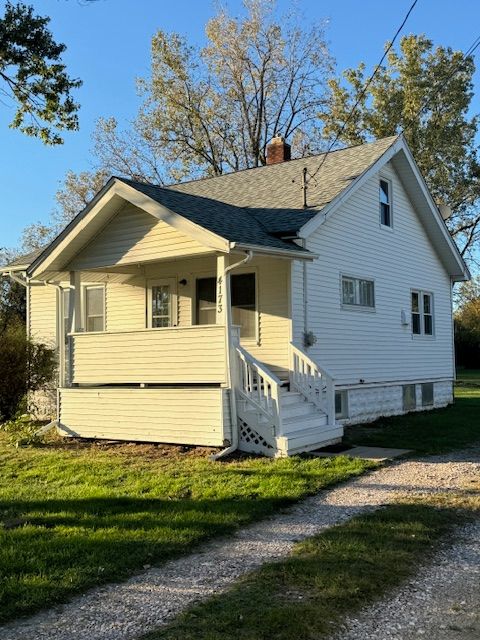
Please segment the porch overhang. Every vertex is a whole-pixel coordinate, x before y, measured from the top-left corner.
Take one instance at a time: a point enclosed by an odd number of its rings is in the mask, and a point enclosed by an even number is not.
[[[27,268],[27,276],[31,278],[44,278],[48,273],[64,271],[70,262],[106,225],[122,208],[125,203],[129,203],[165,223],[184,233],[194,237],[197,241],[205,246],[206,252],[218,252],[229,253],[229,241],[196,224],[171,210],[116,178],[112,178],[92,201]]]

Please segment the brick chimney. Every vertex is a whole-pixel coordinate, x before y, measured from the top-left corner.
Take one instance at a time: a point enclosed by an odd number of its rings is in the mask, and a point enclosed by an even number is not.
[[[291,146],[287,143],[285,141],[283,137],[277,134],[266,147],[266,164],[270,165],[287,161],[291,159]]]

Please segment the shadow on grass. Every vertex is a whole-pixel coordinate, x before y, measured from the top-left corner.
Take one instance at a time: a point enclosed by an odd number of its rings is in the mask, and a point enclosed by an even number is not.
[[[220,595],[190,609],[170,626],[146,636],[149,640],[263,640],[270,637],[279,640],[308,640],[329,634],[337,628],[343,616],[368,604],[415,572],[420,561],[437,548],[437,541],[458,523],[460,514],[454,509],[440,509],[428,505],[405,504],[393,505],[337,526],[298,545],[293,555],[283,561],[269,564],[246,577],[227,593]]]

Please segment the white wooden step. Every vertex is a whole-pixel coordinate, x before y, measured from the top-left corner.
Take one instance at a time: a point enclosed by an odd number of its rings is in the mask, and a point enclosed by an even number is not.
[[[286,436],[291,432],[298,432],[299,430],[311,428],[319,428],[324,427],[327,423],[327,416],[323,413],[316,410],[315,412],[307,415],[296,417],[285,418],[282,423],[283,425],[283,431]]]
[[[300,401],[282,406],[281,410],[283,419],[297,418],[301,418],[304,416],[315,414],[318,415],[318,410],[313,403],[308,402],[304,400],[300,400]]]
[[[321,428],[307,428],[290,433],[284,435],[276,438],[277,448],[277,455],[282,456],[313,450],[339,442],[343,436],[343,426],[329,426]]]
[[[298,392],[286,391],[282,391],[280,398],[280,400],[282,407],[287,405],[292,404],[304,399],[302,395]]]

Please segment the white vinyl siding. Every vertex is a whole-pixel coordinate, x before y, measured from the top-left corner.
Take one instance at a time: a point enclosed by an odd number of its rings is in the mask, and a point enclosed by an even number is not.
[[[29,312],[28,323],[28,333],[30,337],[36,341],[44,343],[51,347],[56,345],[56,315],[57,299],[56,288],[49,286],[35,285],[31,285],[28,290],[29,300],[28,308]]]
[[[454,377],[452,342],[451,286],[450,279],[429,239],[428,234],[415,212],[402,184],[390,163],[381,171],[391,182],[395,207],[395,227],[391,233],[385,233],[378,223],[378,176],[374,176],[367,182],[312,234],[306,246],[320,257],[307,266],[308,278],[308,328],[316,334],[317,342],[308,350],[309,354],[332,373],[338,385],[400,381],[449,379]],[[375,313],[345,313],[339,304],[339,273],[364,275],[375,279]],[[435,340],[413,340],[410,322],[411,290],[434,292]],[[408,324],[401,324],[402,310],[408,319]],[[294,328],[294,335],[299,335],[300,330],[298,326]]]
[[[72,351],[73,355],[72,382],[82,384],[129,384],[148,383],[157,384],[180,383],[224,383],[227,379],[225,368],[225,331],[223,326],[218,326],[163,329],[110,333],[106,332],[93,334],[80,333],[73,336]]]
[[[76,270],[113,265],[132,264],[137,264],[143,261],[147,261],[206,253],[210,251],[196,240],[179,231],[166,223],[158,220],[151,215],[129,204],[118,213],[90,243],[73,259],[69,268]]]
[[[146,441],[207,446],[223,446],[225,438],[230,438],[229,414],[226,410],[225,390],[218,388],[118,388],[78,389],[74,388],[60,390],[60,430],[64,435],[84,437],[134,441]]]

